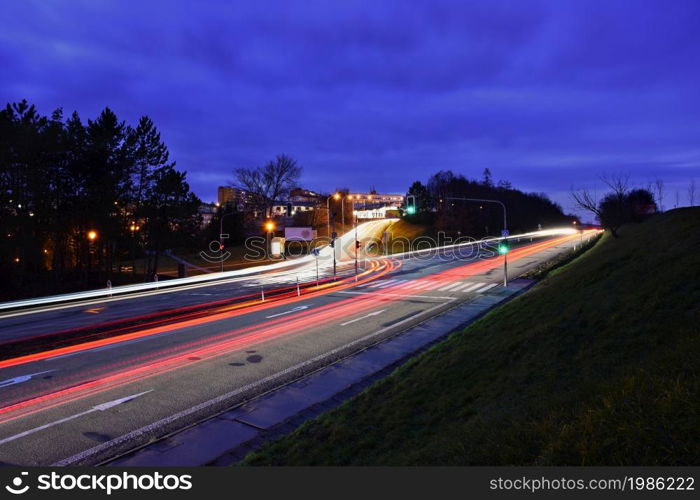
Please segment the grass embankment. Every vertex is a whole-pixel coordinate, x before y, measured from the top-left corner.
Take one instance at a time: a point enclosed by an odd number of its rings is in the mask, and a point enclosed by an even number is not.
[[[700,464],[700,208],[675,210],[621,230],[619,240],[605,235],[598,245],[580,257],[549,274],[537,287],[414,359],[343,406],[325,414],[247,458],[246,464],[432,464],[611,465]]]
[[[404,219],[401,219],[390,226],[387,230],[390,236],[389,243],[389,253],[393,254],[405,252],[411,249],[411,243],[419,237],[427,235],[427,227],[422,225],[414,224],[410,223]]]

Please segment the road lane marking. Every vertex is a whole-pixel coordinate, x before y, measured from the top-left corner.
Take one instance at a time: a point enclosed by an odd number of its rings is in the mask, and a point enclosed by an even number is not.
[[[383,288],[394,287],[399,285],[403,283],[408,280],[399,280],[394,283],[384,284],[378,288]]]
[[[343,291],[339,291],[338,294],[359,295],[386,296],[389,297],[414,298],[437,299],[452,300],[456,299],[454,297],[444,296],[420,295],[410,295],[394,293],[378,292],[361,292]]]
[[[376,316],[384,312],[386,310],[378,310],[380,311],[375,311],[365,315],[361,317],[356,318],[340,324],[340,326],[345,326],[361,320]]]
[[[427,281],[425,282],[421,282],[417,285],[419,286],[414,287],[415,290],[418,290],[426,288],[432,285],[432,283]]]
[[[477,290],[474,290],[478,293],[482,293],[498,285],[496,284],[491,284],[484,286],[484,287]]]
[[[418,281],[414,281],[403,287],[403,289],[408,289],[417,288],[423,282]]]
[[[461,291],[465,288],[472,286],[473,284],[469,282],[464,282],[466,283],[461,283],[460,286],[455,287],[452,291],[454,292]]]
[[[481,287],[485,284],[481,283],[475,283],[477,284],[472,284],[466,288],[462,289],[461,291],[464,293],[468,293],[475,290],[476,289]]]
[[[56,371],[55,369],[51,369],[53,370],[48,370],[20,376],[5,380],[0,382],[0,388],[2,388],[21,383],[31,380],[35,376]]]
[[[391,280],[383,280],[383,282],[381,282],[374,284],[370,285],[370,288],[374,288],[382,286],[396,281],[397,280],[393,279]]]
[[[141,427],[119,437],[56,462],[51,466],[66,466],[80,463],[113,447],[126,443],[143,436],[150,436],[159,429],[190,415],[195,414],[217,404],[224,403],[233,398],[250,391],[267,385],[288,374],[293,373],[338,354],[351,347],[368,341],[414,318],[414,316],[387,327],[383,328],[356,340],[333,349],[323,354],[280,371],[267,377],[211,399],[147,425]],[[428,314],[440,308],[445,307],[445,303],[441,303],[422,311],[422,315]],[[455,297],[444,297],[450,301],[455,301]],[[351,292],[339,292],[343,293],[353,293]]]
[[[0,440],[0,445],[4,444],[51,427],[70,421],[85,415],[99,411],[105,411],[121,404],[128,402],[152,391],[153,389],[146,391],[121,398],[97,405],[87,410],[31,429]]]
[[[458,282],[456,283],[452,283],[447,286],[441,288],[437,291],[450,291],[453,289],[455,289],[462,286],[463,284],[462,282]]]
[[[280,313],[275,314],[268,316],[266,316],[266,319],[269,319],[285,315],[304,310],[309,308],[311,304],[310,305],[306,305],[300,306],[295,307],[290,310]]]

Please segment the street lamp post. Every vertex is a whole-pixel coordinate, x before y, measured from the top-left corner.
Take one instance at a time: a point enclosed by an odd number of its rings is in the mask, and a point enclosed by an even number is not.
[[[274,232],[275,228],[275,224],[272,220],[268,220],[265,224],[264,229],[265,227],[267,239],[267,244],[268,258],[270,258],[271,254],[271,248],[272,236]]]
[[[93,249],[92,244],[98,237],[98,232],[94,230],[90,230],[87,232],[88,246],[88,276],[92,271],[92,251]]]
[[[353,206],[353,212],[355,240],[355,281],[357,281],[358,271],[358,260],[359,246],[357,230],[357,217],[354,212],[354,204]]]
[[[135,249],[136,245],[135,242],[136,232],[139,231],[140,227],[134,223],[132,223],[129,229],[130,229],[132,237],[132,276],[135,276]]]
[[[336,255],[336,250],[335,241],[336,239],[335,234],[336,236],[335,227],[335,217],[333,217],[332,227],[333,231],[331,234],[331,241],[333,257],[333,277],[335,282],[337,270]]]
[[[507,213],[505,204],[499,200],[489,199],[463,198],[461,197],[446,197],[446,199],[464,201],[494,203],[498,204],[502,207],[503,211],[503,229],[502,234],[503,238],[507,238],[508,233],[507,224]],[[504,257],[504,287],[507,287],[507,250],[503,253]]]
[[[230,213],[223,214],[220,218],[220,225],[219,238],[220,248],[219,250],[221,254],[221,272],[225,271],[224,270],[224,263],[223,254],[224,248],[223,225],[223,221],[226,216],[233,215],[235,212],[228,212]]]
[[[336,193],[331,196],[327,196],[327,212],[328,216],[327,227],[327,234],[330,238],[331,232],[331,225],[330,206],[330,202],[331,198],[335,199],[336,201],[340,199],[341,197],[340,193]]]

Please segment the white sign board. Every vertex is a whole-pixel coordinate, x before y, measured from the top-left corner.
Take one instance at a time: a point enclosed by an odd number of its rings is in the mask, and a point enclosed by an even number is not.
[[[314,230],[310,227],[285,227],[285,239],[291,241],[312,241],[314,237]]]

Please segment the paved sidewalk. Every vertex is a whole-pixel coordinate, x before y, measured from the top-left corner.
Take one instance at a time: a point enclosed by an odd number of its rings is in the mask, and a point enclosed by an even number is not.
[[[268,440],[289,432],[305,421],[341,404],[393,370],[411,357],[444,338],[452,332],[469,324],[497,305],[511,298],[533,284],[531,280],[519,279],[510,283],[507,289],[498,287],[472,301],[460,305],[360,352],[332,364],[318,371],[239,406],[115,460],[108,465],[117,466],[175,466],[226,465],[239,460]]]

